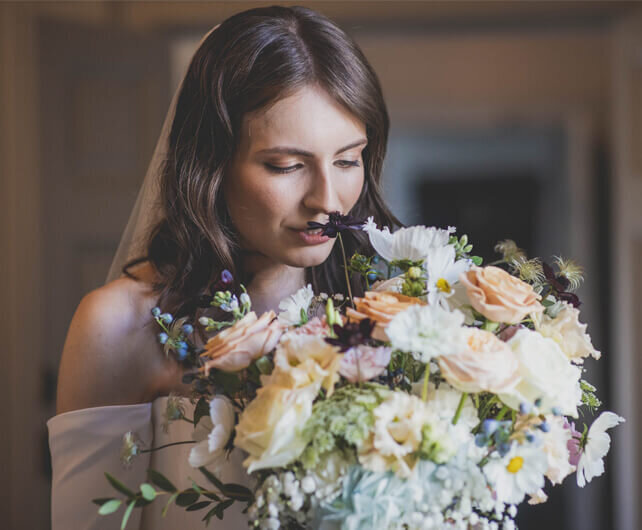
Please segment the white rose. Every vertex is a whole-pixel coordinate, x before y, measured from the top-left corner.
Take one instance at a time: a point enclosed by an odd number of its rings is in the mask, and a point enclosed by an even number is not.
[[[582,363],[584,358],[591,356],[596,359],[601,358],[601,353],[593,347],[590,337],[586,331],[587,325],[583,323],[579,322],[579,310],[568,303],[563,303],[563,309],[557,314],[556,318],[552,318],[545,314],[533,314],[533,318],[535,327],[543,336],[551,338],[557,342],[566,356],[575,363]]]
[[[563,414],[577,417],[577,405],[581,400],[581,392],[579,381],[581,374],[581,370],[569,361],[555,341],[529,329],[523,328],[518,330],[515,334],[507,343],[511,348],[519,362],[519,373],[522,381],[509,392],[499,394],[500,399],[506,404],[514,409],[518,409],[521,402],[533,403],[536,399],[541,399],[540,411],[550,412],[553,407],[558,407]]]

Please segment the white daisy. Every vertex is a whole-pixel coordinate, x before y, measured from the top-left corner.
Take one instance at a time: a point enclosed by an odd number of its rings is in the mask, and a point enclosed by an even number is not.
[[[447,311],[439,306],[421,305],[414,305],[409,308],[395,315],[386,328],[385,331],[394,348],[411,353],[416,360],[426,363],[433,358],[452,354],[465,348],[464,323],[464,315],[459,311]]]
[[[612,412],[605,411],[593,422],[587,433],[587,439],[577,465],[577,483],[579,487],[583,487],[595,477],[602,475],[605,469],[603,459],[609,451],[610,445],[610,437],[605,431],[625,421],[625,419]]]
[[[456,251],[454,245],[447,245],[443,246],[430,248],[425,264],[428,275],[427,289],[428,291],[428,302],[430,305],[441,304],[447,309],[446,299],[454,294],[453,286],[458,282],[460,274],[470,269],[473,261],[466,259],[455,261],[456,255]]]
[[[497,500],[510,504],[519,504],[524,498],[526,494],[534,494],[544,486],[544,474],[547,469],[547,460],[546,455],[541,449],[530,444],[519,444],[514,442],[506,455],[502,457],[495,453],[484,467],[483,471],[497,495]]]
[[[362,229],[368,233],[370,242],[377,253],[387,261],[400,260],[406,259],[419,262],[427,257],[430,249],[434,247],[440,247],[448,244],[450,234],[456,230],[452,226],[445,230],[432,227],[418,226],[403,228],[391,233],[388,227],[384,227],[383,230],[378,229],[371,216]]]
[[[229,399],[223,396],[215,396],[210,402],[210,417],[205,416],[200,419],[193,433],[193,438],[197,443],[191,450],[189,456],[189,463],[192,467],[213,466],[212,470],[216,472],[224,462],[225,454],[225,448],[233,431],[235,420],[235,415],[233,407]]]
[[[278,306],[281,311],[278,315],[278,321],[285,326],[291,326],[300,324],[302,319],[302,311],[306,313],[306,315],[314,295],[311,284],[308,285],[300,289],[295,293],[282,300]]]

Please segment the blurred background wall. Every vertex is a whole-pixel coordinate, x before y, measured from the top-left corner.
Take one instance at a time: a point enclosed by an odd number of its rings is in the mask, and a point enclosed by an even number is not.
[[[522,509],[521,528],[637,529],[639,525],[641,459],[638,454],[641,420],[638,354],[642,353],[642,315],[637,301],[642,295],[642,75],[642,2],[380,2],[300,2],[333,18],[358,41],[380,77],[393,124],[384,171],[387,200],[403,222],[457,225],[460,233],[468,233],[481,254],[491,258],[495,240],[512,237],[533,256],[570,255],[585,266],[588,280],[582,288],[583,317],[603,358],[598,364],[588,361],[586,378],[597,385],[606,408],[627,417],[627,423],[615,430],[606,475],[579,491],[571,477],[542,505]],[[0,13],[0,287],[2,309],[0,363],[0,473],[0,527],[14,529],[48,529],[50,471],[45,421],[55,413],[56,372],[68,324],[82,295],[102,284],[146,168],[172,94],[200,37],[211,27],[237,11],[274,2],[1,2]]]

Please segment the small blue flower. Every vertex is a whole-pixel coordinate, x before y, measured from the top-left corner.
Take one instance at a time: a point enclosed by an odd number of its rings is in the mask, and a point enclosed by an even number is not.
[[[541,407],[542,401],[542,399],[541,398],[537,398],[534,403],[537,408]]]
[[[160,315],[160,317],[164,323],[169,324],[173,321],[173,316],[169,313],[164,313]]]
[[[519,409],[521,414],[526,414],[530,413],[532,408],[531,404],[526,402],[522,402],[521,404],[520,402]]]
[[[229,270],[225,269],[224,269],[221,274],[221,280],[223,284],[228,284],[232,283],[233,279],[233,276]]]
[[[561,409],[558,407],[552,407],[552,412],[555,416],[559,416],[563,413],[561,413]]]
[[[177,345],[179,349],[185,349],[185,351],[188,347],[188,344],[184,341],[179,341]]]
[[[536,439],[535,435],[531,433],[527,433],[526,435],[526,439],[529,443],[533,443]]]
[[[159,307],[154,307],[151,311],[152,315],[156,318],[157,316],[158,318],[161,313],[161,311]]]
[[[510,451],[511,447],[511,443],[509,442],[503,442],[499,444],[497,448],[500,455],[503,457]]]
[[[550,430],[550,424],[549,424],[545,421],[538,426],[540,430],[541,430],[544,432],[549,432]]]
[[[372,259],[372,263],[377,264],[379,263],[380,259],[378,255],[374,255]]]
[[[158,334],[158,339],[161,344],[165,344],[167,342],[168,338],[168,337],[167,333],[163,332],[162,332]]]
[[[193,326],[189,324],[184,324],[181,328],[182,332],[189,335],[190,334],[193,332]]]
[[[186,358],[188,353],[187,349],[181,348],[180,347],[177,351],[177,353],[178,355],[181,360]]]
[[[482,428],[486,436],[492,436],[498,428],[499,427],[499,423],[497,420],[493,419],[485,419],[482,424]]]
[[[371,282],[377,280],[378,277],[376,272],[371,272],[367,274],[367,280]]]
[[[484,447],[488,445],[488,438],[485,434],[481,433],[478,433],[475,437],[475,444],[479,447]]]

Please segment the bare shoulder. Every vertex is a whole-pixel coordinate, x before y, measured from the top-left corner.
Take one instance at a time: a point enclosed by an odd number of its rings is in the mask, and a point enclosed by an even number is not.
[[[79,304],[72,319],[65,342],[59,371],[57,405],[57,413],[84,408],[139,403],[153,400],[159,390],[158,385],[168,374],[176,371],[161,354],[150,309],[155,305],[155,297],[148,282],[122,277],[86,294]]]

